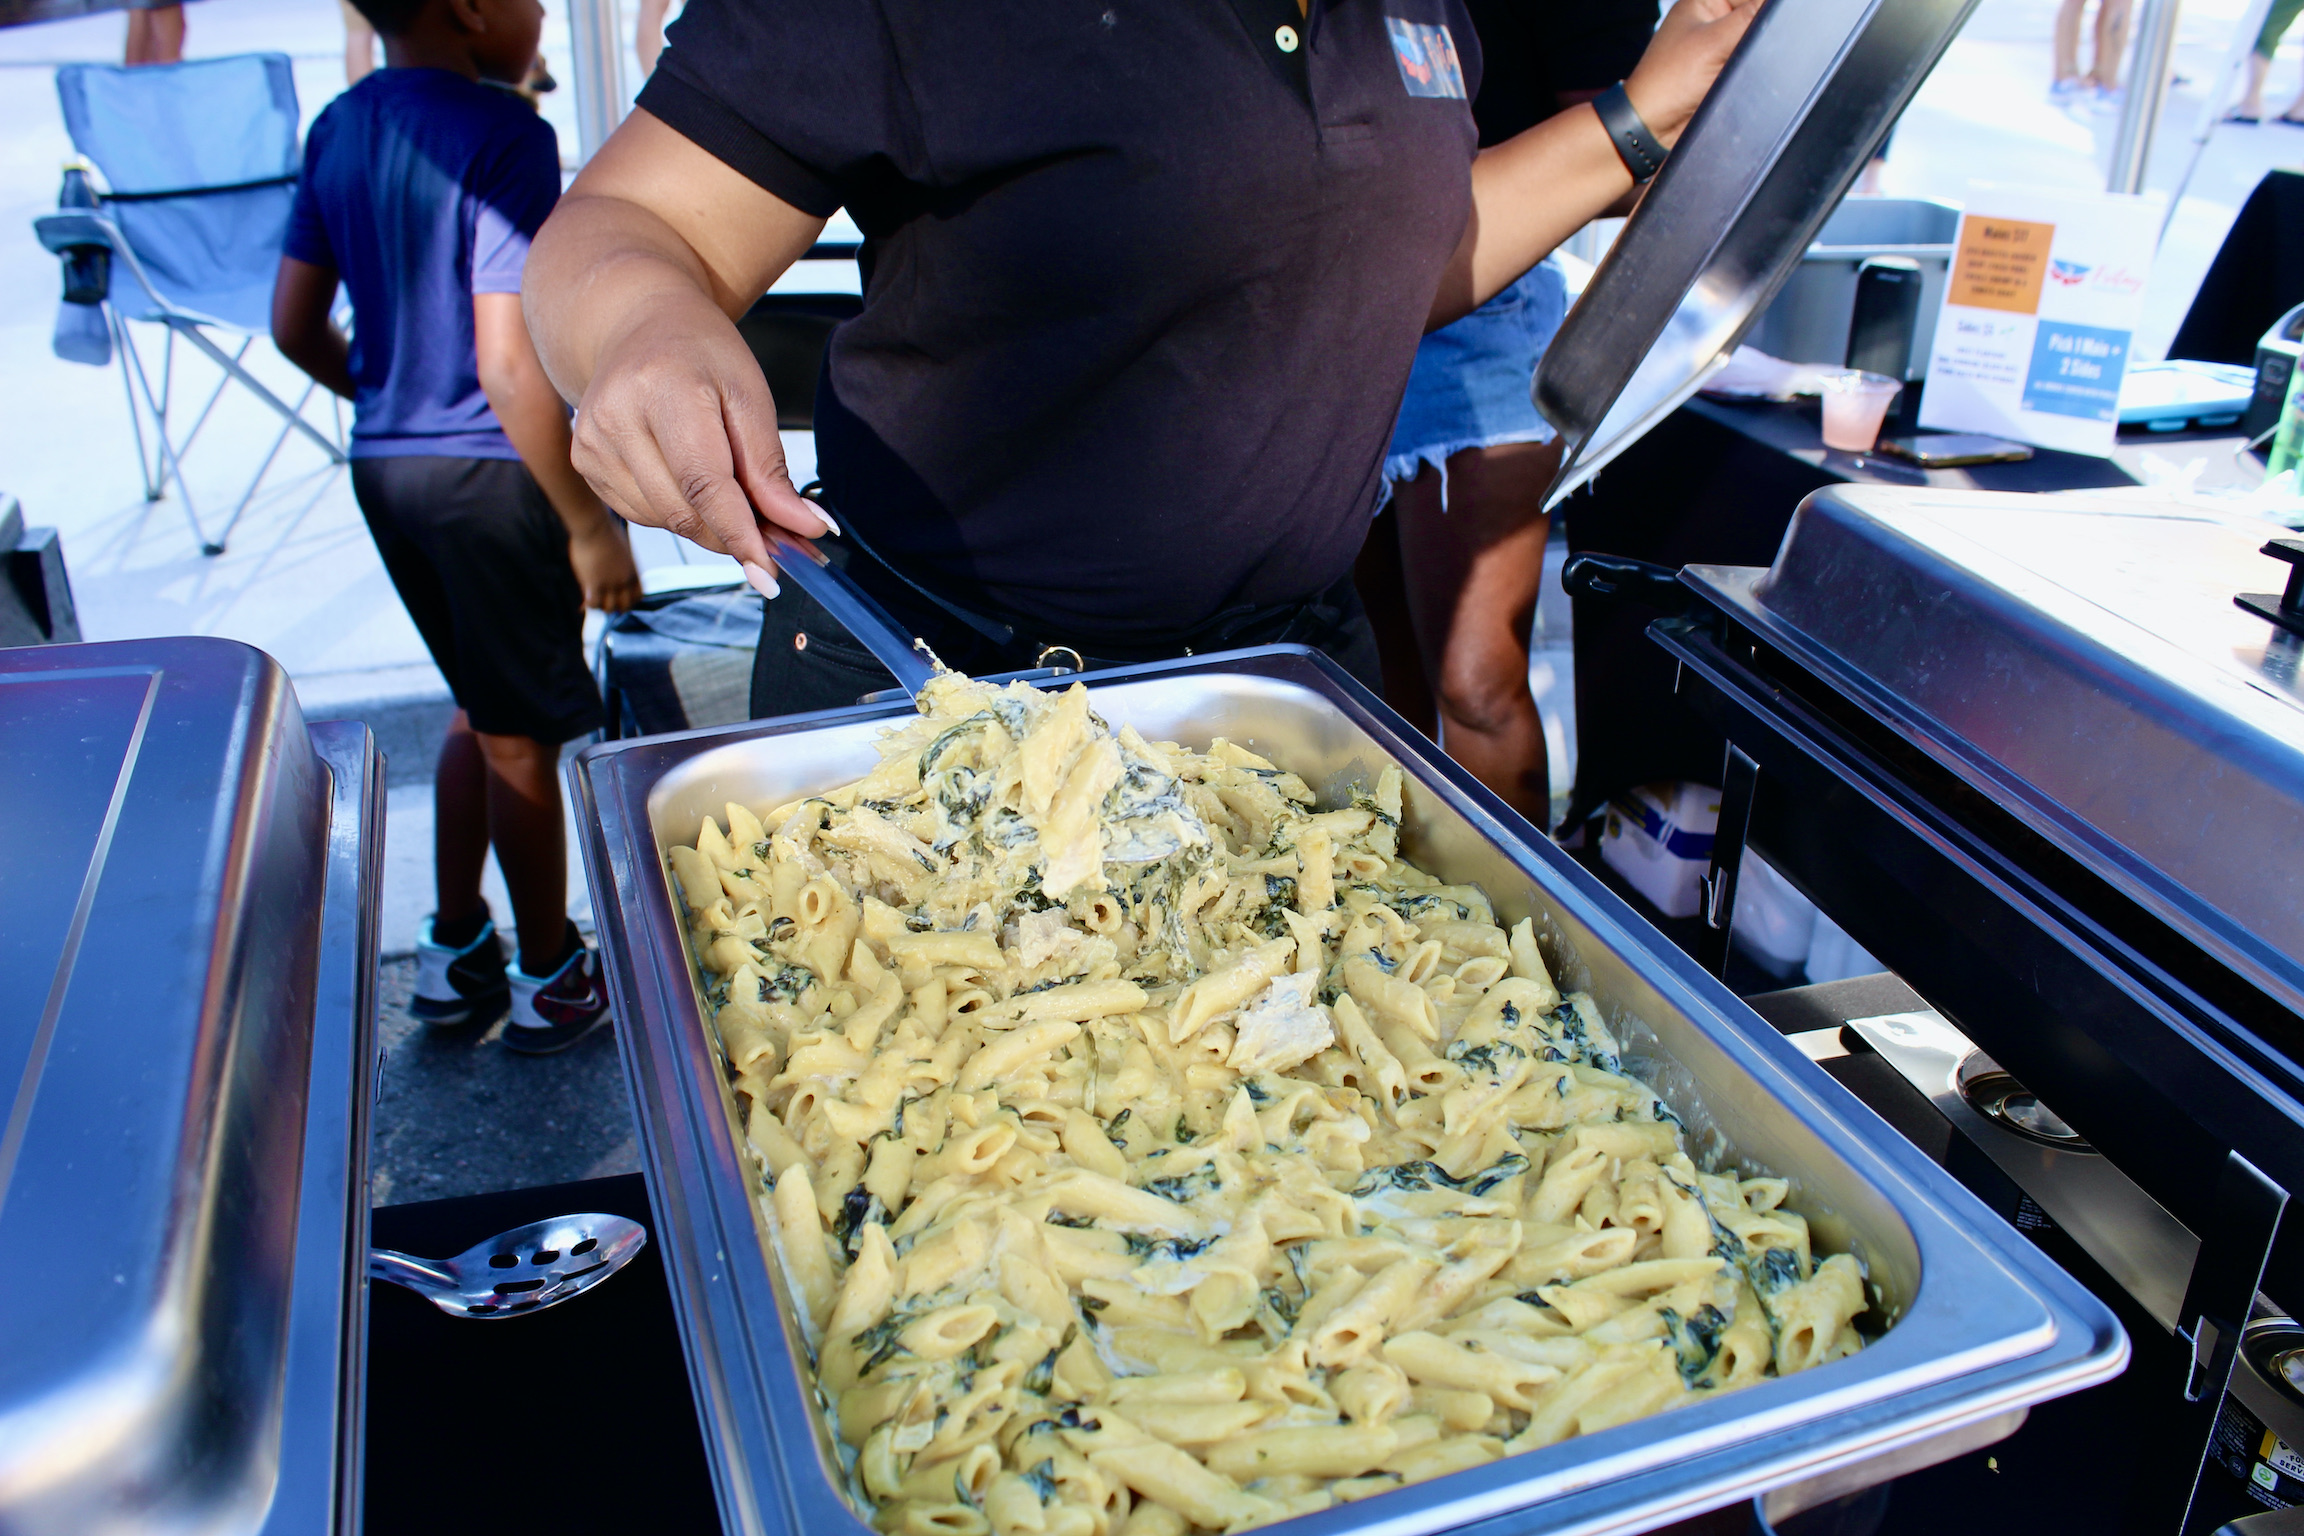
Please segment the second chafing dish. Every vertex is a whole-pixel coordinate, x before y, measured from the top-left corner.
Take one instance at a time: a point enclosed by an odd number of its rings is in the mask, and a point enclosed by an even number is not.
[[[1397,762],[1408,775],[1403,853],[1445,880],[1482,885],[1506,922],[1533,915],[1562,984],[1590,989],[1608,1012],[1636,1067],[1691,1125],[1694,1148],[1788,1177],[1823,1249],[1860,1255],[1892,1327],[1859,1356],[1615,1429],[1286,1523],[1305,1534],[1376,1529],[1400,1536],[1511,1515],[1514,1530],[1633,1530],[1989,1422],[2118,1372],[2127,1344],[2111,1316],[1554,849],[1325,661],[1294,647],[1091,675],[1098,711],[1153,736],[1199,744],[1223,734],[1300,773],[1327,798]],[[851,779],[870,766],[875,733],[905,710],[892,705],[594,748],[576,768],[587,859],[635,1105],[724,1515],[735,1531],[861,1532],[800,1370],[801,1346],[771,1268],[736,1109],[705,1028],[696,974],[664,869],[665,852],[729,799],[763,805]]]

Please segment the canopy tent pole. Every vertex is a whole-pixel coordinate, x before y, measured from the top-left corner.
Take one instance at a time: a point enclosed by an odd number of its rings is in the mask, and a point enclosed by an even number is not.
[[[2121,111],[2107,181],[2108,192],[2133,194],[2142,191],[2153,138],[2166,103],[2171,57],[2181,0],[2144,0],[2136,36],[2135,57]]]
[[[579,163],[588,162],[625,115],[626,101],[623,81],[619,7],[616,0],[569,0],[569,22],[573,60],[573,87]]]
[[[2233,94],[2248,57],[2268,15],[2272,0],[2249,0],[2235,28],[2219,71],[2207,85],[2193,130],[2191,148],[2183,171],[2169,194],[2156,247],[2164,242],[2176,211]]]

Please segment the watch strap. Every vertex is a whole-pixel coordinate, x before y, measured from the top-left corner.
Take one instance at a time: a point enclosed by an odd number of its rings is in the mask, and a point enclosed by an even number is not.
[[[1621,82],[1594,97],[1593,105],[1619,156],[1637,184],[1645,184],[1661,169],[1669,152],[1650,130],[1630,100]]]

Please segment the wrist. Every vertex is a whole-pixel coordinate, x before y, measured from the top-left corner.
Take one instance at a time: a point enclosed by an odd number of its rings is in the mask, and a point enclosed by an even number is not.
[[[1665,104],[1670,98],[1670,93],[1657,90],[1653,83],[1643,78],[1641,70],[1637,68],[1620,83],[1623,95],[1651,134],[1667,149],[1673,147],[1684,130],[1692,113],[1671,111]]]
[[[1592,103],[1594,111],[1607,134],[1618,159],[1637,187],[1644,186],[1660,172],[1669,154],[1669,148],[1662,143],[1639,114],[1621,84],[1601,92]]]

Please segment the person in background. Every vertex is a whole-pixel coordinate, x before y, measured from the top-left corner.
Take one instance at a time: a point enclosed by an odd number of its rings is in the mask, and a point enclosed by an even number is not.
[[[1423,337],[1383,468],[1391,490],[1390,514],[1378,519],[1355,572],[1382,649],[1387,699],[1494,792],[1541,827],[1549,823],[1549,768],[1542,721],[1528,686],[1529,646],[1550,523],[1541,500],[1560,463],[1560,442],[1530,401],[1534,371],[1567,309],[1563,275],[1556,261],[1546,260],[1465,317]],[[1607,89],[1636,66],[1658,23],[1656,0],[1468,0],[1485,66],[1472,111],[1482,146],[1497,144]]]
[[[123,63],[130,66],[149,64],[173,64],[182,60],[186,31],[186,21],[181,3],[148,4],[129,0]]]
[[[2299,15],[2304,13],[2304,0],[2273,0],[2248,61],[2247,85],[2242,100],[2227,113],[2225,120],[2250,125],[2259,124],[2264,118],[2263,94],[2270,67],[2280,43]],[[2278,121],[2293,126],[2304,126],[2304,87],[2297,96],[2279,115]]]
[[[599,724],[600,701],[581,648],[584,607],[620,612],[636,602],[639,587],[623,530],[571,466],[569,413],[541,369],[520,312],[520,285],[530,241],[559,196],[555,131],[509,89],[529,76],[542,23],[539,0],[359,0],[384,43],[386,65],[334,100],[312,124],[274,296],[273,333],[282,354],[356,406],[351,451],[353,489],[387,569],[458,704],[436,768],[436,910],[420,929],[414,1014],[438,1026],[485,1025],[509,1011],[503,1043],[530,1054],[560,1050],[608,1017],[596,957],[568,918],[558,748]],[[480,883],[491,844],[510,891],[519,945],[508,968]],[[340,276],[353,305],[357,339],[347,340],[328,317]]]
[[[2117,102],[2120,92],[2119,78],[2130,18],[2130,0],[2097,0],[2093,32],[2093,51],[2089,71],[2082,73],[2078,61],[2080,36],[2087,0],[2061,0],[2053,28],[2053,79],[2049,98],[2054,105],[2108,108]]]
[[[345,71],[347,86],[356,85],[375,69],[376,32],[349,0],[338,0],[345,32]]]

